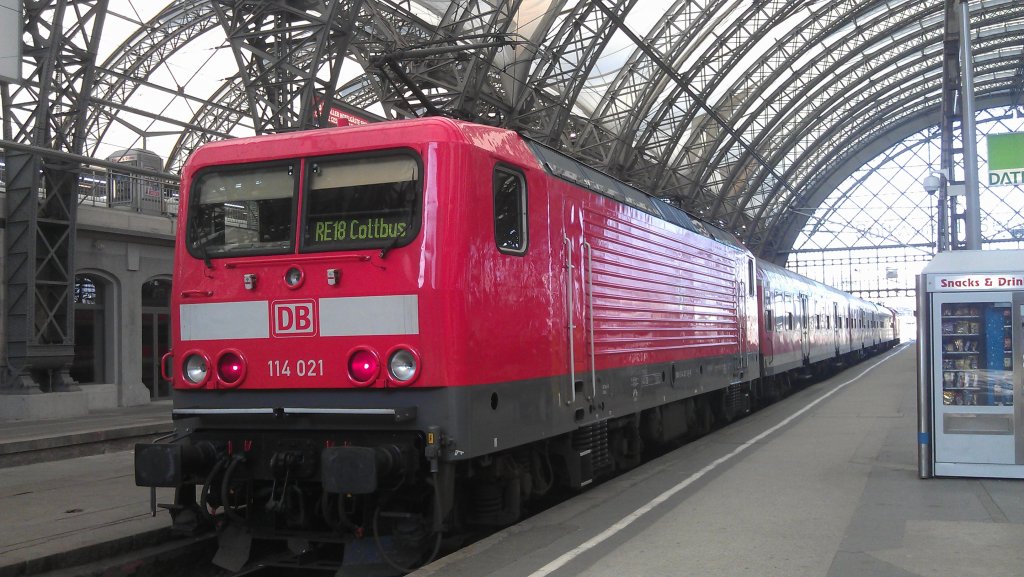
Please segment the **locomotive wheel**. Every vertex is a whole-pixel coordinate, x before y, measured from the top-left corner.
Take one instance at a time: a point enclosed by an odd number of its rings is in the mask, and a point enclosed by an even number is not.
[[[778,378],[780,399],[790,395],[793,389],[791,379],[789,373],[782,374]]]
[[[707,395],[699,397],[696,401],[695,406],[696,415],[695,432],[698,437],[706,435],[712,430],[714,422],[714,417],[712,407]]]
[[[638,428],[634,421],[627,426],[614,430],[611,435],[611,448],[616,470],[628,470],[641,464],[644,445]]]
[[[741,407],[737,406],[733,401],[731,392],[732,386],[714,393],[713,400],[714,415],[716,420],[723,425],[731,423],[741,411]]]
[[[404,573],[408,573],[434,560],[439,552],[442,537],[442,533],[432,531],[429,519],[421,512],[416,504],[411,503],[385,502],[377,506],[372,515],[370,526],[373,542],[382,561],[394,569]]]

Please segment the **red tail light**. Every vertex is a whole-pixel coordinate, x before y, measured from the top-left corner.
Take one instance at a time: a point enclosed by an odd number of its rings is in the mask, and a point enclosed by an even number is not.
[[[379,373],[380,367],[379,359],[375,353],[368,349],[357,349],[349,355],[348,369],[350,378],[359,385],[366,385],[371,383],[376,378]]]
[[[243,358],[237,353],[233,351],[226,351],[220,355],[217,364],[217,373],[220,381],[229,386],[233,386],[239,384],[245,375],[246,366]]]

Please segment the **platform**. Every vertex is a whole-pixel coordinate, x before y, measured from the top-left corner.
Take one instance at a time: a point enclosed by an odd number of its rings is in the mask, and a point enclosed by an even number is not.
[[[171,405],[169,399],[131,407],[102,409],[78,416],[58,419],[11,421],[0,421],[0,468],[129,449],[140,439],[168,433],[173,430],[170,413]],[[42,398],[49,395],[35,395]]]
[[[916,465],[915,351],[912,345],[855,367],[619,477],[599,485],[573,499],[421,569],[414,576],[518,576],[747,575],[826,576],[1019,576],[1024,572],[1024,484],[1018,480],[918,479]],[[149,489],[134,486],[130,450],[0,468],[0,577],[33,575],[139,544],[168,538],[169,516],[149,514]],[[0,453],[19,444],[42,445],[117,436],[136,426],[169,427],[168,404],[120,409],[78,420],[0,425]],[[162,503],[171,499],[169,492],[159,495]]]
[[[91,561],[168,540],[170,522],[166,512],[155,517],[150,516],[150,489],[135,487],[132,446],[137,440],[171,431],[170,402],[163,401],[141,406],[100,411],[74,419],[4,422],[0,425],[0,577],[36,575],[67,566]],[[173,499],[172,491],[168,490],[158,496],[164,501]]]
[[[990,577],[1024,575],[1024,483],[1016,480],[918,479],[916,449],[915,347],[909,346],[861,364],[684,447],[413,573],[416,577],[439,576],[541,577],[562,576],[622,577],[635,575],[900,577],[948,575]]]

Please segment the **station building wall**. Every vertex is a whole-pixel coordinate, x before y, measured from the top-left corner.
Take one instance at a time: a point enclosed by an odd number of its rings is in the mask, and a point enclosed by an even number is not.
[[[172,288],[173,240],[177,222],[173,217],[144,215],[133,211],[84,206],[78,206],[75,255],[75,357],[71,374],[88,394],[89,410],[145,404],[169,396],[169,385],[159,377],[159,358],[170,347],[170,316],[169,301]],[[0,313],[0,370],[6,371],[6,318]],[[0,275],[5,274],[6,221],[0,221]],[[6,215],[4,194],[0,193],[0,215]],[[46,413],[35,417],[47,418]],[[6,296],[0,292],[0,300]]]

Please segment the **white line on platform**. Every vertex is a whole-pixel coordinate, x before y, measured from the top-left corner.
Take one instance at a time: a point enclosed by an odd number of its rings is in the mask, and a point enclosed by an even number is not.
[[[703,468],[678,484],[660,494],[652,500],[625,517],[604,531],[552,561],[533,573],[528,577],[544,577],[559,569],[586,552],[610,538],[656,507],[748,448],[787,425],[822,402],[865,375],[906,348],[910,344],[904,344],[882,359],[870,366],[854,377],[813,401],[779,423],[759,434]]]

